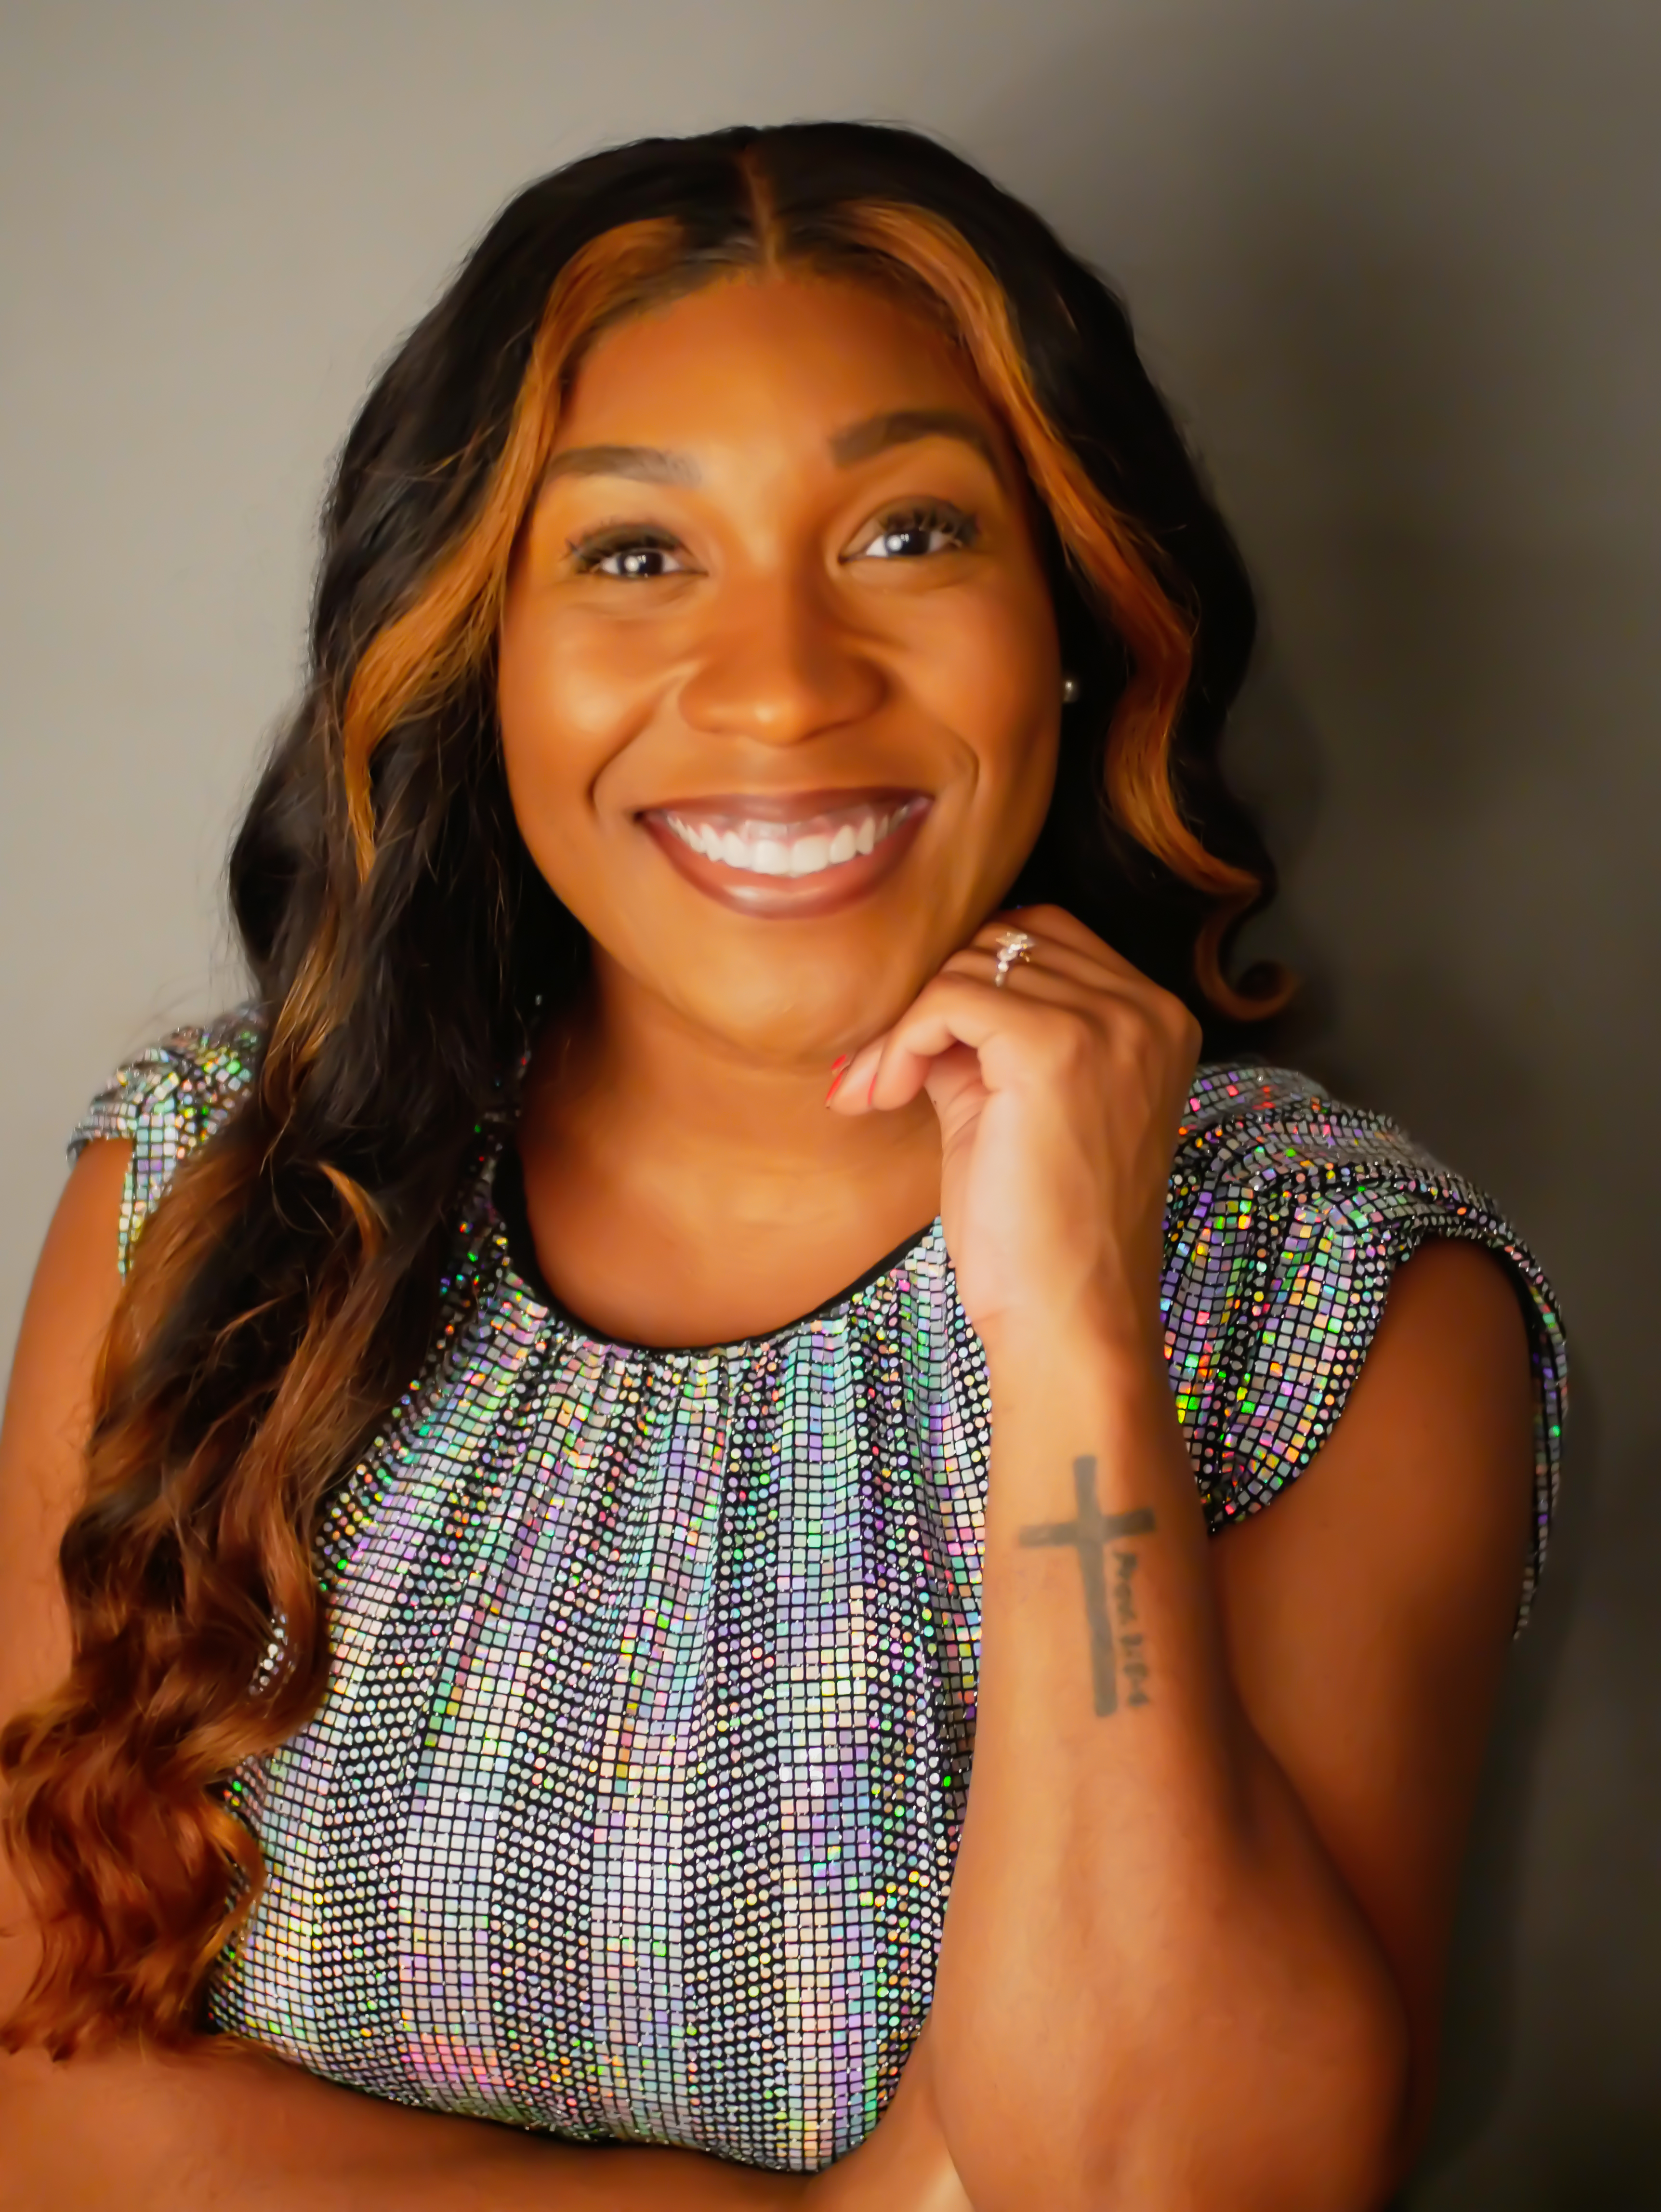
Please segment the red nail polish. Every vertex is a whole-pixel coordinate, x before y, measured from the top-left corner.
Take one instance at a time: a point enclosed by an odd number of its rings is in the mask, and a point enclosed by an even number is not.
[[[827,1105],[834,1094],[849,1062],[849,1056],[845,1054],[838,1057],[832,1064],[830,1084],[826,1094]]]

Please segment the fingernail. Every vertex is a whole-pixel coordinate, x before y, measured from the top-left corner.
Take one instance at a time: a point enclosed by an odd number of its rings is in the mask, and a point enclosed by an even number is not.
[[[833,1062],[830,1083],[824,1100],[827,1104],[834,1095],[849,1063],[849,1056],[845,1054],[840,1056]]]

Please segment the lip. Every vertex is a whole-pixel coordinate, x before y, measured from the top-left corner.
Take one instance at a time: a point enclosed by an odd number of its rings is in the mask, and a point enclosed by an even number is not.
[[[865,787],[782,793],[721,793],[683,799],[643,811],[636,819],[684,880],[727,909],[756,919],[811,919],[838,912],[866,897],[892,874],[910,848],[933,805],[928,794],[913,789]],[[764,874],[725,864],[690,846],[667,825],[670,815],[699,823],[775,823],[791,825],[800,834],[813,834],[822,818],[867,809],[881,813],[910,811],[872,850],[800,878]]]

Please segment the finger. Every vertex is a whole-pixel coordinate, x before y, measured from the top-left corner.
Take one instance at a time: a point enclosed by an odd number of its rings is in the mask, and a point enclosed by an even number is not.
[[[1146,1019],[1151,1009],[1139,994],[1080,961],[1069,965],[1065,956],[1031,959],[1007,965],[1000,981],[995,958],[976,947],[953,956],[941,973],[991,988],[1002,999],[1022,999],[1054,1006],[1068,1008],[1100,1021],[1111,1021],[1116,1010],[1133,1011]]]
[[[824,1103],[830,1110],[848,1117],[855,1117],[873,1110],[869,1092],[883,1052],[892,1030],[889,1030],[871,1039],[835,1073]]]
[[[1012,930],[1020,930],[1046,944],[1062,947],[1098,961],[1111,971],[1129,976],[1140,975],[1139,969],[1065,908],[1050,903],[1002,910],[989,917],[972,941],[995,943],[1000,936]]]
[[[1019,988],[1017,978],[1042,971],[1068,978],[1085,990],[1104,999],[1118,999],[1140,1007],[1144,1013],[1175,1031],[1185,1026],[1189,1017],[1183,1003],[1084,931],[1084,949],[1074,944],[1020,933],[1031,941],[1012,957],[1008,942],[1013,933],[989,926],[946,962],[946,969],[990,981],[999,988]]]
[[[973,945],[952,957],[895,1024],[864,1046],[837,1079],[827,1103],[836,1110],[850,1116],[907,1103],[922,1086],[930,1059],[955,1044],[978,1050],[1001,1037],[1043,1053],[1060,1036],[1052,1028],[1032,1030],[1031,1016],[1052,1024],[1056,1012],[1072,1014],[1103,1034],[1120,1021],[1175,1031],[1190,1022],[1182,1005],[1133,969],[1110,976],[1086,960],[1046,946],[1042,964],[1037,957],[1008,966],[1001,985],[996,980],[995,955]]]
[[[998,951],[1006,944],[1014,927],[1031,921],[1037,927],[1020,928],[1034,942],[1022,958],[1007,963],[1007,977],[1012,979],[1024,969],[1038,966],[1073,975],[1080,983],[1109,994],[1121,994],[1151,1016],[1174,1037],[1190,1037],[1197,1052],[1200,1033],[1191,1012],[1180,998],[1157,983],[1059,907],[1015,909],[1010,916],[989,921],[963,951],[966,954],[988,953],[995,972]],[[963,963],[966,972],[983,973],[977,959]]]
[[[1015,988],[1019,978],[1043,974],[1066,979],[1076,987],[1092,993],[1142,996],[1158,989],[1134,969],[1109,967],[1092,955],[1053,940],[1037,939],[1017,957],[1003,957],[1004,984],[999,988]],[[1007,932],[977,938],[946,960],[942,972],[955,972],[995,982],[1003,948],[1001,939]]]
[[[963,981],[998,994],[989,1004],[994,1028],[998,1006],[1019,994],[1032,1004],[1101,1017],[1113,994],[1098,978],[1079,978],[1025,963],[1010,969],[1004,985],[996,984],[993,958],[974,948],[953,957],[896,1024],[866,1043],[835,1079],[826,1101],[831,1109],[850,1117],[873,1109],[873,1091],[878,1072],[893,1040],[903,1030],[910,1038],[920,1009],[926,1022],[929,1004],[948,981]],[[920,1085],[914,1084],[902,1097],[892,1095],[886,1078],[877,1109],[904,1103]],[[1127,996],[1123,1001],[1128,1010],[1132,1003]]]
[[[983,1075],[995,1085],[995,1062],[1006,1051],[1037,1062],[1047,1061],[1063,1034],[1056,1027],[1058,1012],[1086,1020],[1099,1019],[1099,1000],[1060,978],[1031,976],[1025,989],[1017,994],[964,975],[941,973],[881,1041],[874,1041],[854,1062],[844,1086],[859,1109],[889,1110],[910,1102],[923,1086],[932,1064],[943,1054],[964,1046],[980,1055]]]

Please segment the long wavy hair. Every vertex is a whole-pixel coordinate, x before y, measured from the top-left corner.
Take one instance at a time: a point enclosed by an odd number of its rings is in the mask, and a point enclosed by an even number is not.
[[[1253,599],[1237,551],[1136,352],[1123,307],[1032,213],[938,144],[899,129],[816,124],[639,143],[575,162],[515,198],[382,373],[346,442],[326,504],[306,690],[266,768],[232,854],[232,903],[265,1018],[257,1077],[230,1121],[187,1159],[139,1237],[98,1376],[86,1498],[60,1549],[75,1646],[68,1680],[0,1736],[8,1842],[42,1933],[40,1972],[4,2036],[61,2053],[117,2033],[177,2042],[198,2026],[205,1979],[261,1887],[259,1847],[229,1807],[234,1770],[292,1736],[326,1687],[329,1638],[313,1547],[327,1494],[423,1358],[462,1165],[539,1019],[582,981],[584,938],[532,865],[514,824],[501,761],[495,700],[495,644],[512,550],[539,485],[574,368],[600,330],[726,272],[798,268],[882,286],[950,334],[1009,431],[1035,495],[1067,665],[1083,678],[1085,703],[1068,711],[1053,806],[1014,896],[1059,900],[1211,1018],[1238,1021],[1278,1002],[1225,979],[1232,929],[1273,887],[1268,855],[1218,772],[1216,744],[1253,641]]]

